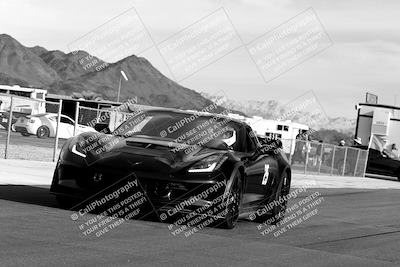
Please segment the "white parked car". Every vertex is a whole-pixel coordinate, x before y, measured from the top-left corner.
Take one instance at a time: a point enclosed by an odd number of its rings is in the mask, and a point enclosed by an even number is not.
[[[36,135],[38,138],[55,137],[56,133],[57,119],[58,115],[54,113],[45,113],[43,114],[29,115],[24,117],[20,117],[13,126],[16,132],[20,132],[23,136]],[[65,115],[61,115],[59,128],[58,133],[58,137],[67,139],[74,136],[74,120]],[[95,129],[91,127],[77,124],[76,135],[80,134],[84,132],[95,132]]]

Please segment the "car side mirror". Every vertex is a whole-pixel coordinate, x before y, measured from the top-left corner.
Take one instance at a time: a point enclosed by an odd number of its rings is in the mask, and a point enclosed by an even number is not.
[[[94,129],[99,132],[106,134],[110,134],[111,132],[108,126],[108,124],[104,123],[98,123],[94,125]]]

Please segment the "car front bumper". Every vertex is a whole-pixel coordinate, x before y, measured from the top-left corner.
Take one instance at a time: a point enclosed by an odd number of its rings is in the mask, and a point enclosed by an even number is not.
[[[146,172],[127,172],[116,170],[103,169],[93,166],[89,166],[81,167],[59,162],[55,170],[52,184],[50,190],[53,194],[67,196],[79,199],[83,201],[92,197],[100,192],[104,194],[109,194],[107,190],[117,183],[123,184],[125,179],[125,184],[132,179],[138,181],[138,186],[137,190],[142,192],[154,208],[161,211],[165,211],[169,215],[190,212],[201,207],[209,207],[221,201],[226,190],[226,183],[222,174],[215,176],[211,180],[207,176],[202,179],[184,179],[182,177]]]

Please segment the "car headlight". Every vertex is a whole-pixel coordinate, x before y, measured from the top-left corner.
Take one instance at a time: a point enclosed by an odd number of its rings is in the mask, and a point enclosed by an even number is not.
[[[212,172],[220,167],[227,158],[226,156],[217,155],[213,155],[208,157],[207,157],[196,163],[194,165],[189,168],[188,172],[192,173],[207,172]]]
[[[80,147],[78,149],[77,146],[78,145],[74,144],[73,145],[71,149],[71,152],[81,157],[86,158],[86,154],[84,152]]]

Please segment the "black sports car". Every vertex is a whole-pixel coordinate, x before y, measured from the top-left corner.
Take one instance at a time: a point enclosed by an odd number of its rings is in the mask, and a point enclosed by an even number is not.
[[[105,125],[97,124],[96,129],[103,133],[84,133],[68,140],[64,145],[59,156],[50,191],[55,194],[60,205],[69,207],[81,200],[92,199],[101,192],[104,199],[114,201],[106,207],[113,206],[118,199],[118,194],[124,191],[129,196],[133,194],[128,187],[122,186],[111,194],[109,189],[121,181],[132,186],[137,185],[137,190],[144,198],[148,209],[159,216],[162,221],[168,221],[179,214],[204,215],[215,220],[213,224],[233,229],[240,215],[256,214],[259,221],[268,220],[274,224],[282,219],[286,210],[287,200],[285,196],[289,193],[291,181],[291,170],[286,157],[273,140],[268,145],[261,145],[249,126],[243,122],[220,115],[161,108],[152,108],[134,114],[111,133]],[[97,200],[90,205],[99,207],[101,203]],[[126,201],[118,204],[118,207],[125,205]]]
[[[366,169],[367,175],[375,175],[373,174],[396,177],[400,182],[400,160],[398,159],[391,158],[387,155],[384,155],[386,154],[378,150],[370,148],[369,151],[367,167]]]
[[[368,146],[358,145],[354,145],[354,147],[359,149],[368,150],[368,154],[367,163],[365,171],[365,175],[371,177],[381,177],[379,176],[386,177],[384,176],[392,177],[396,177],[400,181],[400,158],[392,158],[383,151],[381,151],[372,148],[368,148]],[[356,157],[352,157],[347,164],[351,166],[355,166],[356,162],[355,161]]]

